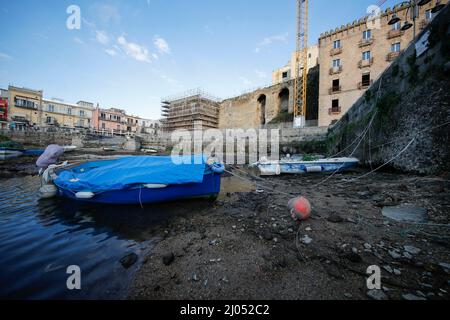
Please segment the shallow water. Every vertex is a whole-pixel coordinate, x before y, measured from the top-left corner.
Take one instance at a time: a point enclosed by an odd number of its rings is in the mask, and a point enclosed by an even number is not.
[[[157,236],[172,216],[194,213],[210,208],[210,201],[185,201],[163,204],[139,206],[124,206],[84,205],[68,200],[59,198],[40,200],[37,192],[40,186],[40,178],[28,176],[22,178],[0,179],[0,298],[13,299],[116,299],[125,298],[134,273],[138,270],[144,257],[160,239]],[[223,177],[222,194],[229,192],[246,192],[254,190],[252,185],[232,177]],[[68,290],[66,284],[67,279],[70,275],[65,272],[70,265],[78,265],[81,270],[81,290]],[[119,260],[130,253],[136,253],[139,258],[138,262],[126,270]]]
[[[129,207],[88,206],[62,199],[54,199],[40,200],[37,194],[40,183],[37,177],[0,180],[0,297],[11,299],[19,298],[34,299],[122,298],[126,295],[128,286],[145,253],[152,248],[159,239],[152,235],[152,229],[170,216],[170,208],[162,206]],[[65,282],[69,276],[65,271],[69,265],[78,265],[81,269],[81,290],[69,291]],[[127,270],[120,264],[120,258],[135,252],[139,257],[139,261]]]

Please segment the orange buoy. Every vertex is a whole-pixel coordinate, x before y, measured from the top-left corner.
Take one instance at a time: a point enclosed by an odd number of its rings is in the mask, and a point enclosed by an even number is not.
[[[311,215],[311,205],[309,201],[305,198],[303,197],[296,197],[298,198],[291,199],[288,204],[288,206],[291,211],[291,217],[296,221],[303,221],[309,219]]]

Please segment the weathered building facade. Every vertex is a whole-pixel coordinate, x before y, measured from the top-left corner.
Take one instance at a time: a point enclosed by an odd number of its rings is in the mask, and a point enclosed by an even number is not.
[[[41,111],[41,107],[43,94],[43,90],[36,90],[11,86],[8,87],[9,97],[9,112],[10,128],[14,130],[24,131],[33,128],[38,128],[41,123],[42,116]]]
[[[319,126],[328,126],[338,121],[382,73],[403,51],[412,41],[414,36],[413,27],[405,30],[404,25],[411,22],[411,8],[408,1],[395,7],[387,9],[374,19],[364,18],[331,31],[321,34],[319,41],[320,86],[319,91]],[[434,17],[433,9],[437,1],[431,1],[427,4],[418,7],[418,17],[416,21],[416,32],[420,32]],[[396,23],[389,24],[395,17],[400,18]],[[442,4],[448,1],[441,1]]]
[[[89,129],[91,126],[91,122],[93,110],[93,104],[91,103],[81,101],[76,104],[67,103],[57,99],[42,99],[42,106],[41,127],[45,130],[53,130],[58,128],[66,131],[70,131],[82,129]]]

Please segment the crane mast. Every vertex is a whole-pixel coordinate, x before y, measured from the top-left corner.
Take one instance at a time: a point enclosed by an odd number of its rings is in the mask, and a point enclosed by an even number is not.
[[[306,123],[307,90],[308,66],[308,0],[297,0],[297,24],[296,55],[294,87],[294,127],[304,127]]]

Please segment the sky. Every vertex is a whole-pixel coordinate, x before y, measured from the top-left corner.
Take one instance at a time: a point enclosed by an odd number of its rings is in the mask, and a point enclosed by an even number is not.
[[[124,109],[130,114],[149,119],[160,119],[160,98],[179,94],[191,89],[200,87],[215,96],[222,98],[234,96],[250,89],[270,84],[272,71],[286,64],[295,48],[296,0],[68,0],[14,0],[0,0],[0,88],[6,89],[8,85],[43,90],[45,98],[57,98],[73,104],[80,100],[98,103],[103,108],[114,107]],[[309,43],[315,45],[320,34],[364,16],[368,7],[379,0],[310,0],[309,17]],[[71,4],[80,7],[81,29],[68,29],[66,23],[73,11],[66,12]],[[402,1],[388,0],[384,7],[391,6]]]

